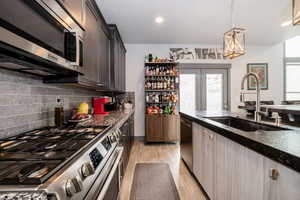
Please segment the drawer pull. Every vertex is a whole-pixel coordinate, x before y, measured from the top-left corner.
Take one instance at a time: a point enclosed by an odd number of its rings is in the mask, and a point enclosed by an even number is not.
[[[269,177],[273,180],[278,180],[279,174],[279,173],[278,169],[272,168],[271,168],[269,173]]]

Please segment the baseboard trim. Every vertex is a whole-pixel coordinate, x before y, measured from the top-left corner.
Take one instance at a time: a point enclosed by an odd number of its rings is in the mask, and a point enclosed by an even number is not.
[[[145,141],[145,136],[134,136],[134,139],[137,140],[141,141]]]

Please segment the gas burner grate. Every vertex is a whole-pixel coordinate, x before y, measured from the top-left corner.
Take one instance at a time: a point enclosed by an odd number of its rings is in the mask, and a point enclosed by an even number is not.
[[[56,166],[60,164],[62,162],[60,161],[40,161],[36,162],[30,161],[24,161],[20,162],[12,161],[2,161],[0,167],[0,185],[18,184],[27,185],[36,184],[40,184],[48,178],[49,178],[50,174],[49,172],[56,168]]]
[[[93,144],[94,139],[101,137],[102,133],[106,132],[107,128],[106,126],[73,126],[75,125],[61,128],[49,127],[28,132],[12,137],[0,140],[0,185],[3,184],[7,185],[10,184],[41,184],[57,171],[65,164],[68,162],[89,144]]]

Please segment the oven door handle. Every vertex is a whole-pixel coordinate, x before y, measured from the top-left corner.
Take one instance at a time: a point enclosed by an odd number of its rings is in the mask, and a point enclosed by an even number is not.
[[[115,173],[118,169],[119,165],[119,161],[120,162],[122,158],[123,148],[119,148],[121,149],[118,153],[118,155],[112,168],[108,176],[106,181],[105,182],[104,186],[103,186],[101,191],[99,195],[98,196],[97,200],[103,200],[112,180]]]

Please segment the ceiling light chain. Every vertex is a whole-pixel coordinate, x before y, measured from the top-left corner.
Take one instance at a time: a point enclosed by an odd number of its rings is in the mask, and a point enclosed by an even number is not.
[[[233,15],[234,11],[234,0],[231,0],[231,26],[233,29],[235,25],[234,22],[234,13]]]

